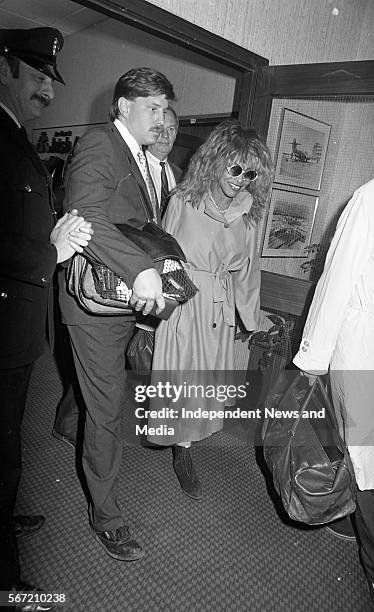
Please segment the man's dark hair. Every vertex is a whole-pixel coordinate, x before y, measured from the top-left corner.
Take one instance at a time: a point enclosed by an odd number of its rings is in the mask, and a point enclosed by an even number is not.
[[[5,57],[6,60],[10,68],[13,78],[19,78],[20,62],[20,61],[17,57],[1,54],[0,55],[4,57]]]
[[[144,67],[130,70],[120,77],[115,86],[112,105],[110,111],[110,117],[112,121],[119,116],[118,100],[123,97],[129,100],[133,100],[138,97],[144,97],[164,95],[169,102],[175,100],[175,95],[172,84],[169,81],[163,74],[150,68]]]

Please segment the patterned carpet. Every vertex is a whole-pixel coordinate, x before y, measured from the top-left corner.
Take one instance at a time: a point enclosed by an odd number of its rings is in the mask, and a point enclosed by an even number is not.
[[[48,592],[65,593],[68,602],[59,609],[68,612],[223,611],[284,612],[365,612],[371,610],[364,577],[358,560],[356,544],[337,540],[322,528],[299,528],[282,521],[270,497],[264,477],[256,461],[255,449],[248,442],[248,433],[238,424],[192,447],[192,454],[204,488],[203,501],[192,501],[183,494],[172,469],[170,449],[156,450],[141,447],[135,435],[131,407],[124,416],[124,449],[119,488],[124,515],[133,532],[146,549],[146,558],[134,563],[121,563],[108,557],[92,536],[88,527],[85,498],[77,477],[73,449],[54,439],[51,434],[57,404],[61,396],[62,388],[52,359],[46,355],[38,362],[34,371],[24,423],[24,470],[18,500],[18,512],[44,513],[47,518],[44,528],[34,536],[20,541],[20,549],[23,579],[42,587]]]

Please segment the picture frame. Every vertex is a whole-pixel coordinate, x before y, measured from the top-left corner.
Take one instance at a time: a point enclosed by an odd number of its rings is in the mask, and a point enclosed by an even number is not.
[[[278,183],[314,190],[320,190],[321,183],[326,157],[331,128],[329,124],[286,108],[283,113],[283,118],[279,142],[274,181]]]
[[[32,130],[32,141],[40,157],[45,160],[52,156],[65,159],[72,150],[80,136],[90,127],[101,125],[105,125],[105,123],[93,123],[91,124],[85,124],[67,125],[46,127],[36,128]]]
[[[74,151],[79,139],[89,128],[94,126],[105,125],[105,123],[93,123],[91,124],[84,124],[68,125],[34,128],[32,131],[32,142],[39,156],[43,161],[51,176],[53,188],[55,196],[55,208],[58,209],[62,203],[64,195],[67,168],[72,159]]]
[[[265,228],[262,249],[262,257],[307,257],[305,249],[310,243],[318,202],[318,195],[296,192],[275,188],[273,188]]]

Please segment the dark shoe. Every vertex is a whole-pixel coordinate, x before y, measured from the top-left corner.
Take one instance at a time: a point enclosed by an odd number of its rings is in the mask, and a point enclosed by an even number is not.
[[[337,520],[330,523],[326,526],[326,530],[334,536],[347,541],[356,541],[356,537],[355,532],[353,528],[351,520],[349,516]]]
[[[194,499],[201,499],[202,495],[202,487],[193,465],[191,456],[188,448],[181,446],[173,446],[173,467],[180,483],[182,489],[185,494]]]
[[[98,541],[105,549],[108,555],[116,559],[123,561],[134,561],[144,557],[144,552],[142,548],[135,539],[131,538],[128,526],[123,526],[115,530],[99,532],[93,529],[95,536]]]
[[[45,521],[45,517],[41,515],[17,515],[13,517],[13,523],[14,527],[15,535],[20,538],[29,536],[33,534],[40,529],[43,525]]]
[[[13,609],[17,612],[41,612],[55,610],[53,603],[44,603],[40,601],[43,595],[47,602],[48,597],[46,592],[33,586],[26,583],[21,582],[15,589],[12,589],[12,593],[16,596],[18,595],[22,597],[26,594],[30,596],[26,599],[30,600],[28,601],[21,602]]]
[[[66,444],[73,448],[75,448],[75,441],[61,434],[55,429],[52,430],[52,435],[58,440],[65,443]]]

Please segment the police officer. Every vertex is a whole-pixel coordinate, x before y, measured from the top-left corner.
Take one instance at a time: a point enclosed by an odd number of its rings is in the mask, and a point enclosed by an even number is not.
[[[25,121],[38,118],[54,97],[53,81],[64,82],[57,69],[56,58],[63,44],[63,37],[58,30],[51,28],[34,28],[30,29],[0,30],[0,279],[0,394],[2,406],[0,413],[0,591],[25,590],[25,586],[21,584],[17,551],[16,534],[30,533],[42,525],[44,517],[18,517],[14,523],[13,514],[21,471],[21,426],[29,380],[34,362],[44,352],[46,337],[53,346],[53,301],[52,280],[56,265],[70,258],[76,251],[81,252],[91,238],[92,228],[77,212],[67,213],[56,223],[50,176],[28,139],[23,125]],[[51,609],[45,605],[42,609],[36,604],[18,609],[25,610]]]

